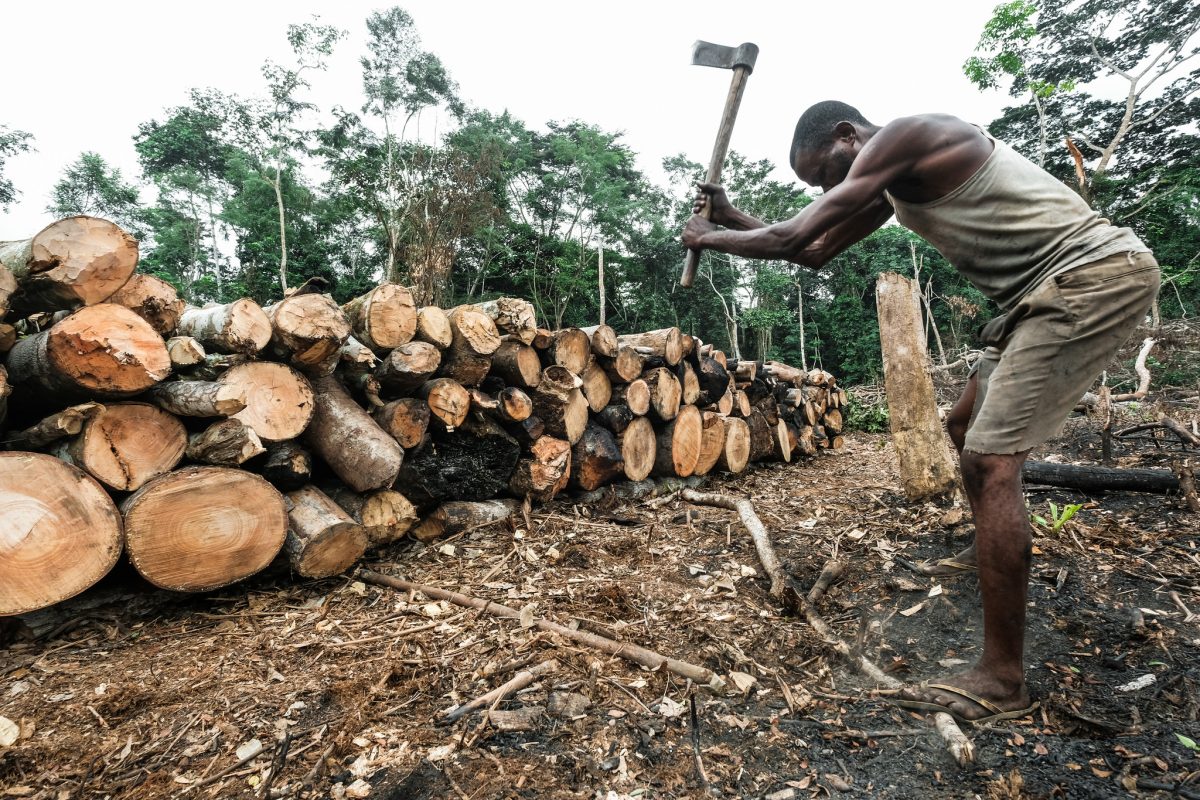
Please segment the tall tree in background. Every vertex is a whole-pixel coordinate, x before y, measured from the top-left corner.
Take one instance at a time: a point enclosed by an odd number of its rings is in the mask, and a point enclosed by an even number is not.
[[[11,181],[4,177],[4,167],[7,159],[31,149],[32,135],[26,132],[9,128],[8,126],[0,125],[0,210],[6,210],[9,205],[15,201],[18,193]]]
[[[63,176],[53,187],[47,212],[60,217],[78,214],[84,214],[106,218],[116,223],[140,239],[145,236],[145,222],[137,185],[126,182],[118,169],[112,167],[96,152],[85,152],[65,169]]]

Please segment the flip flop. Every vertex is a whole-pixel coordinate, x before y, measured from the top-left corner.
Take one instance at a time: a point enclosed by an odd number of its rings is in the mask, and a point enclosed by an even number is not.
[[[974,564],[968,564],[958,561],[953,558],[942,558],[931,565],[927,562],[914,566],[919,574],[931,577],[952,577],[976,572],[978,567]]]
[[[1026,716],[1039,707],[1040,703],[1036,701],[1026,708],[1006,712],[992,702],[969,691],[961,688],[939,683],[922,683],[919,688],[937,690],[957,695],[976,704],[990,713],[983,717],[972,719],[962,717],[948,706],[936,703],[909,699],[896,696],[886,698],[885,702],[907,709],[932,713],[940,712],[948,714],[960,723],[973,724],[983,724]]]

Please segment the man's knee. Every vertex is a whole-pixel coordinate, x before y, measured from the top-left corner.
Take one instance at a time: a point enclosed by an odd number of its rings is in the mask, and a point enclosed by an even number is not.
[[[994,489],[1009,485],[1015,486],[1019,492],[1021,467],[1027,453],[1009,454],[995,454],[981,453],[963,449],[960,460],[963,478],[968,489]]]

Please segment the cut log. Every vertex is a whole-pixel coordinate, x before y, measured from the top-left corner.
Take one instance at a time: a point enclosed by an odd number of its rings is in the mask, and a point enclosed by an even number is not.
[[[526,447],[530,446],[538,439],[545,435],[545,425],[537,415],[532,415],[521,422],[505,426],[506,431],[510,433],[522,446]]]
[[[120,288],[107,301],[130,309],[144,319],[164,338],[174,334],[186,304],[179,296],[175,288],[170,284],[156,276],[138,273],[134,275]]]
[[[597,358],[613,384],[618,384],[628,383],[638,379],[645,369],[645,358],[632,347],[620,347],[615,357],[611,358],[601,356]]]
[[[228,417],[244,410],[247,405],[244,387],[217,382],[194,381],[178,381],[160,384],[147,392],[146,396],[152,403],[175,415],[191,417]]]
[[[653,427],[647,417],[635,417],[622,433],[615,435],[621,451],[625,476],[629,481],[641,481],[648,477],[654,468],[657,452],[657,441]]]
[[[26,313],[35,311],[69,309],[103,302],[124,285],[134,273],[138,260],[138,246],[135,239],[112,222],[80,214],[52,223],[29,240],[0,242],[0,263],[16,277],[21,289],[9,300],[14,307]]]
[[[413,504],[398,491],[386,489],[361,494],[345,489],[328,494],[332,499],[356,521],[362,525],[368,537],[368,548],[382,547],[402,539],[421,520]]]
[[[660,367],[646,371],[642,378],[648,386],[650,397],[650,414],[660,421],[668,421],[674,419],[679,412],[681,404],[682,387],[679,381],[669,368]]]
[[[618,338],[613,328],[605,324],[580,329],[589,337],[592,353],[603,358],[614,358],[618,356],[619,350]]]
[[[391,395],[407,394],[418,388],[436,372],[441,364],[442,354],[434,345],[421,341],[414,341],[396,347],[382,359],[374,374],[384,392]]]
[[[710,409],[715,411],[722,416],[730,416],[734,408],[734,394],[727,388],[724,394],[720,395]]]
[[[18,290],[18,285],[16,277],[3,263],[0,263],[0,321],[6,316],[10,308],[11,298]]]
[[[310,485],[286,494],[289,504],[287,515],[289,526],[283,548],[293,569],[301,576],[311,578],[327,578],[343,573],[362,557],[368,545],[368,535],[364,527],[353,519],[330,498],[314,486]]]
[[[593,356],[589,360],[587,365],[580,376],[582,383],[581,390],[585,397],[592,412],[599,412],[609,404],[612,396],[612,385],[608,376],[598,363],[597,359]]]
[[[313,381],[315,396],[315,409],[312,420],[302,438],[345,484],[360,492],[392,487],[404,458],[404,451],[396,440],[379,426],[365,410],[354,401],[334,376],[324,376]]]
[[[536,312],[531,302],[522,299],[507,297],[478,303],[479,308],[492,319],[500,333],[509,336],[514,340],[526,345],[531,344],[537,332]]]
[[[272,561],[284,542],[288,524],[282,495],[263,478],[241,470],[207,466],[186,468],[158,477],[125,500],[121,507],[125,518],[126,547],[132,564],[149,582],[164,589],[192,592],[208,591],[228,585],[257,573]]]
[[[610,400],[610,404],[624,405],[635,415],[642,416],[649,413],[651,405],[651,396],[649,386],[644,380],[639,378],[627,384],[613,386]]]
[[[351,328],[346,316],[332,298],[323,294],[311,293],[294,295],[264,309],[272,324],[271,346],[274,352],[302,372],[318,376],[328,374],[335,366],[338,352],[350,336]]]
[[[85,424],[104,410],[104,406],[98,403],[90,402],[70,407],[51,415],[38,423],[22,431],[9,433],[0,443],[6,450],[39,450],[59,440],[80,434]],[[4,380],[4,369],[0,366],[0,426],[2,426],[4,414],[2,410],[8,388]]]
[[[0,453],[0,553],[0,617],[31,612],[73,597],[96,583],[110,571],[120,556],[122,545],[122,520],[114,503],[98,483],[84,472],[49,456],[25,452]]]
[[[192,337],[199,341],[206,349],[222,353],[238,353],[255,354],[264,349],[270,341],[272,333],[271,322],[264,310],[250,298],[242,298],[226,305],[211,304],[202,308],[187,308],[182,313],[176,331],[177,335]]]
[[[733,372],[735,380],[739,383],[750,383],[756,379],[758,372],[758,366],[757,362],[751,361],[739,361]]]
[[[492,363],[491,357],[466,353],[451,347],[446,353],[438,372],[438,376],[449,378],[466,387],[477,387],[483,382],[491,369]]]
[[[172,367],[176,370],[187,369],[203,363],[206,357],[206,353],[201,343],[193,337],[187,336],[178,336],[167,339],[166,346]]]
[[[775,422],[770,424],[773,430],[771,460],[790,463],[796,444],[789,431],[786,420],[776,417]]]
[[[384,283],[343,305],[342,309],[350,326],[352,335],[366,346],[380,354],[411,341],[417,330],[417,311],[411,289],[392,283]]]
[[[542,378],[532,396],[534,414],[541,419],[549,435],[564,439],[573,444],[579,440],[587,424],[589,408],[587,402],[579,388],[581,381],[576,375],[560,365],[551,365],[544,370]]]
[[[17,329],[11,324],[0,322],[0,354],[4,354],[10,351],[16,343],[18,339]]]
[[[644,352],[663,358],[668,366],[675,366],[683,358],[683,340],[681,330],[675,327],[641,333],[618,336],[619,345],[638,348],[644,348]]]
[[[843,433],[843,419],[841,411],[835,408],[828,408],[823,417],[823,424],[829,434],[834,435]]]
[[[570,482],[572,487],[586,491],[591,491],[624,475],[624,462],[621,450],[614,435],[607,429],[592,421],[586,428],[583,436],[572,450]],[[630,422],[635,418],[630,414]]]
[[[581,329],[572,327],[559,330],[553,333],[551,345],[546,351],[547,366],[556,364],[565,368],[577,375],[581,374],[586,367],[591,353],[591,340]]]
[[[352,335],[346,341],[339,350],[338,357],[338,365],[346,368],[370,370],[375,369],[381,361],[373,350]]]
[[[280,442],[296,438],[308,427],[314,412],[314,395],[311,385],[303,376],[286,365],[267,362],[250,362],[231,367],[219,378],[222,384],[240,390],[244,396],[247,407],[233,416],[253,429],[263,442]]]
[[[312,471],[312,455],[296,441],[285,441],[267,445],[267,455],[262,468],[262,475],[279,490],[285,492],[296,490],[310,482]]]
[[[703,398],[709,403],[718,403],[729,390],[729,374],[712,356],[702,356],[699,360],[699,368],[695,371]]]
[[[695,368],[688,361],[684,360],[677,367],[677,376],[680,382],[681,392],[681,403],[687,405],[695,405],[701,398],[701,389]]]
[[[522,422],[532,416],[533,410],[532,400],[527,393],[515,387],[506,387],[499,392],[497,398],[498,406],[497,410],[500,418],[503,422],[517,423]]]
[[[730,413],[735,416],[745,418],[749,417],[753,409],[747,393],[739,389],[732,392],[732,408]]]
[[[783,448],[779,442],[780,430],[778,424],[772,424],[761,411],[755,409],[746,419],[750,434],[750,451],[749,460],[755,462],[773,460],[777,451]],[[786,428],[782,433],[786,438]]]
[[[7,356],[9,379],[14,383],[27,383],[56,399],[127,398],[149,388],[170,375],[171,365],[164,341],[147,323],[127,308],[111,304],[99,304],[83,308],[54,324],[51,328],[19,341]]]
[[[491,374],[498,376],[509,385],[521,388],[535,388],[541,377],[542,366],[536,350],[530,346],[514,341],[504,341],[494,354],[491,361]]]
[[[567,485],[571,470],[572,447],[567,441],[550,436],[542,436],[532,444],[529,456],[520,460],[510,480],[509,489],[515,495],[543,502],[550,500]]]
[[[725,446],[726,430],[723,418],[715,412],[702,412],[701,439],[699,455],[693,474],[700,475],[705,475],[713,470],[724,451]]]
[[[462,425],[466,419],[470,406],[470,397],[466,388],[451,379],[445,378],[437,378],[418,387],[417,396],[426,401],[431,413],[431,420],[452,432]]]
[[[502,341],[496,326],[492,319],[477,306],[465,305],[452,309],[448,314],[452,337],[450,350],[461,355],[490,356],[498,349]]]
[[[479,528],[508,520],[516,514],[520,503],[512,499],[493,499],[480,501],[453,501],[444,503],[424,519],[412,532],[413,538],[426,543],[454,534]]]
[[[701,412],[695,406],[683,406],[676,417],[665,425],[657,434],[657,443],[653,474],[660,476],[674,475],[680,477],[688,477],[694,473],[699,458],[702,439],[702,421]]]
[[[454,433],[436,431],[428,442],[415,450],[406,458],[394,487],[419,506],[424,507],[454,499],[476,501],[490,499],[506,492],[513,472],[521,455],[521,449],[517,441],[489,419],[472,416]]]
[[[451,345],[453,338],[453,332],[446,312],[435,306],[427,306],[419,309],[417,315],[416,339],[432,344],[440,350],[445,350]]]
[[[763,374],[778,381],[788,383],[797,388],[803,386],[807,377],[807,372],[780,362],[771,360],[764,362]]]
[[[718,459],[717,466],[721,471],[737,474],[745,469],[750,459],[750,430],[745,420],[733,417],[724,417],[723,421],[725,428],[725,443],[721,454]]]
[[[634,414],[632,410],[623,405],[609,405],[594,416],[594,420],[614,434],[622,434],[639,415]]]
[[[1086,465],[1061,464],[1048,462],[1028,461],[1022,466],[1022,479],[1027,484],[1037,484],[1077,489],[1090,492],[1101,491],[1131,491],[1153,493],[1172,493],[1180,491],[1178,477],[1173,471],[1146,469],[1117,469]]]
[[[431,414],[429,405],[425,400],[418,398],[400,398],[374,410],[372,415],[376,422],[406,450],[416,447],[423,441],[429,425]]]
[[[535,334],[534,340],[530,343],[534,348],[540,352],[549,349],[553,342],[553,334],[550,330],[543,328],[538,328]]]
[[[186,452],[188,460],[208,465],[234,467],[239,466],[251,458],[267,451],[254,430],[235,419],[224,419],[214,423],[204,430],[189,437]]]
[[[55,455],[84,470],[104,484],[119,491],[135,491],[150,480],[171,470],[182,460],[187,444],[187,432],[178,418],[152,405],[143,403],[111,403],[85,423],[80,434],[72,440],[61,443],[55,450]]]
[[[810,425],[800,425],[797,424],[788,426],[790,433],[794,427],[793,437],[795,440],[795,447],[794,452],[804,456],[810,457],[816,454],[818,448],[814,436],[814,428]]]

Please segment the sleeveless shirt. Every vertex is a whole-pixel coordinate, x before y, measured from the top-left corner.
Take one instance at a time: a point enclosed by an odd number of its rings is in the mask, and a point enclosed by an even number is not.
[[[947,195],[927,203],[908,203],[884,192],[893,207],[898,222],[927,240],[968,280],[1003,309],[1009,309],[1043,280],[1081,265],[1123,252],[1146,252],[1150,251],[1130,229],[1113,226],[1088,206],[1078,194],[1001,141],[984,132],[994,144],[993,151],[976,173]]]

